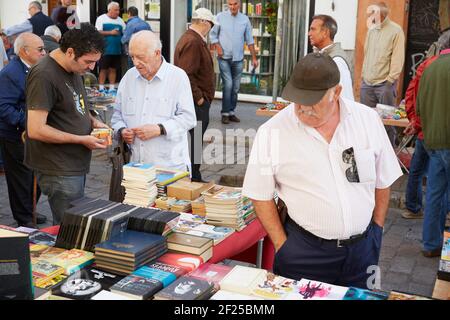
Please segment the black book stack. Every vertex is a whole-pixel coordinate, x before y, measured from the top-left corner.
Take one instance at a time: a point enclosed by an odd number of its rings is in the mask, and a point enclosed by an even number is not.
[[[93,251],[96,244],[109,239],[110,237],[126,230],[128,223],[128,219],[130,212],[137,209],[137,207],[122,204],[100,199],[83,198],[72,203],[73,207],[66,210],[60,228],[56,242],[56,247],[68,249],[76,248],[89,251]]]
[[[131,230],[150,233],[162,235],[164,236],[170,233],[175,226],[177,225],[180,215],[179,213],[150,208],[139,208],[130,213],[129,218],[128,225],[128,229]]]

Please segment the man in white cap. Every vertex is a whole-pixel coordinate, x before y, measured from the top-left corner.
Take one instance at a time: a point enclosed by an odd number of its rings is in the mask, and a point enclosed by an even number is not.
[[[202,182],[200,167],[202,160],[203,140],[203,136],[209,124],[209,112],[211,103],[214,97],[215,89],[215,77],[212,57],[207,45],[207,41],[206,36],[217,22],[211,11],[205,8],[200,8],[194,11],[192,18],[192,24],[189,30],[184,33],[178,42],[175,50],[174,59],[174,64],[184,70],[188,75],[190,82],[193,96],[197,121],[198,122],[196,128],[190,130],[191,140],[191,157],[192,181]]]

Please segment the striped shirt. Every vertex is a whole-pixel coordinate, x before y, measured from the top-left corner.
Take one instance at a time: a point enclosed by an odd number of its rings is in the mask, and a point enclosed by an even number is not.
[[[263,201],[272,200],[276,192],[288,207],[289,215],[296,223],[317,236],[327,239],[347,239],[351,236],[364,232],[371,220],[375,204],[375,189],[386,189],[403,174],[378,114],[369,108],[358,103],[340,98],[340,122],[330,144],[315,130],[303,124],[295,114],[295,105],[291,105],[260,127],[254,142],[249,161],[243,187],[243,194],[252,199]],[[359,183],[349,182],[346,173],[351,165],[343,161],[343,150],[354,148],[355,159],[360,181]]]

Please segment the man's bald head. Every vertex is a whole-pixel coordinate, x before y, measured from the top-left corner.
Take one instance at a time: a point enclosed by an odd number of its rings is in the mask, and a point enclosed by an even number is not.
[[[157,50],[161,50],[162,48],[162,44],[159,38],[159,36],[151,31],[145,30],[138,32],[132,36],[129,46],[131,51],[131,47],[135,47],[136,48],[141,52],[146,51],[149,53],[153,53]]]
[[[143,77],[148,80],[152,79],[159,69],[162,63],[161,51],[162,45],[158,35],[150,31],[144,30],[146,31],[141,31],[133,35],[130,42],[129,47],[129,54],[136,68],[141,75]]]
[[[20,34],[17,38],[14,43],[14,53],[27,62],[28,64],[33,65],[39,61],[39,59],[43,57],[46,53],[44,49],[44,44],[42,39],[38,36],[34,34],[29,32],[25,32]]]

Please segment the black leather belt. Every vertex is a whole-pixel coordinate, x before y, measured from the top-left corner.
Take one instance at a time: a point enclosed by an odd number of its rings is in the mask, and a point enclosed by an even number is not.
[[[287,217],[287,222],[293,226],[297,229],[303,234],[323,243],[332,244],[339,248],[352,245],[366,238],[369,230],[370,224],[362,234],[352,236],[348,239],[341,240],[337,239],[330,240],[319,237],[301,227],[293,220],[288,216]]]

